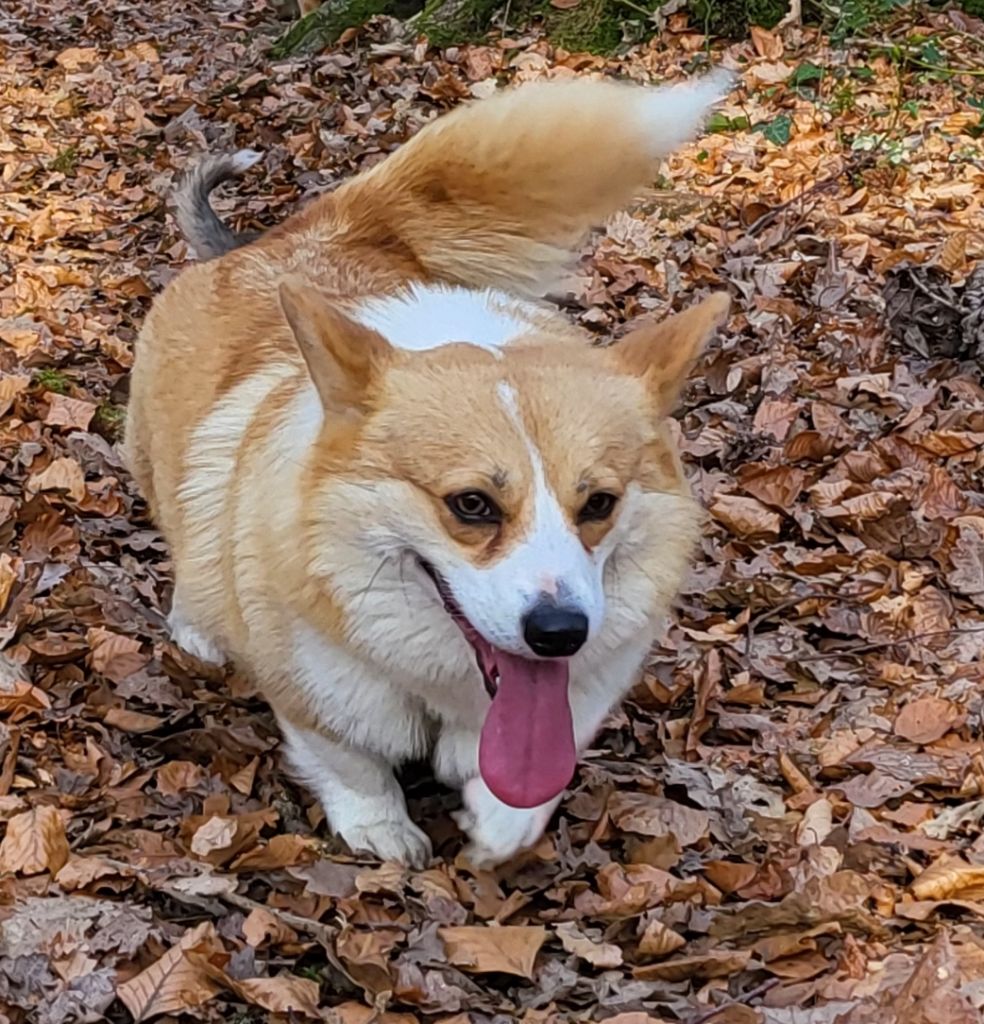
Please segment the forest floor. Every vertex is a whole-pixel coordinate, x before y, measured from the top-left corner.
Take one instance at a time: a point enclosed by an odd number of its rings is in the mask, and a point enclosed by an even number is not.
[[[984,1005],[984,270],[984,214],[984,23],[954,14],[915,15],[886,48],[883,36],[840,43],[796,27],[713,48],[675,15],[662,39],[612,61],[557,52],[533,34],[439,52],[392,41],[386,21],[311,59],[271,62],[265,52],[278,27],[265,0],[6,3],[0,18],[0,974],[0,1020],[11,1024],[187,1018],[248,1024],[270,1018],[357,1023],[595,1020],[618,1024],[978,1024]],[[373,164],[436,114],[501,82],[597,72],[653,82],[699,69],[710,59],[740,68],[742,83],[701,140],[668,162],[655,188],[586,247],[565,306],[602,337],[637,317],[677,309],[725,283],[737,300],[730,325],[694,376],[677,426],[689,473],[709,516],[697,565],[643,682],[596,742],[544,840],[495,874],[470,869],[449,814],[456,799],[419,772],[408,774],[411,807],[439,854],[426,872],[350,856],[328,837],[316,806],[282,774],[272,716],[244,681],[197,663],[169,642],[163,623],[170,590],[168,552],[125,471],[118,448],[133,340],[153,296],[188,260],[164,204],[176,174],[203,148],[261,148],[262,165],[216,203],[238,227],[276,223],[308,197]]]

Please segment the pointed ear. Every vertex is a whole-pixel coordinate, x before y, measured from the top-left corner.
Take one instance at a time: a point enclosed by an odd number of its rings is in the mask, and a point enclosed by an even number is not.
[[[661,414],[668,414],[674,408],[688,374],[715,331],[726,322],[730,307],[730,295],[721,291],[712,295],[695,306],[657,323],[640,327],[616,343],[611,350],[622,371],[643,378],[657,403]]]
[[[300,281],[286,281],[279,286],[281,307],[305,361],[311,378],[326,408],[337,409],[364,409],[370,385],[392,353],[389,343],[377,332],[357,322],[327,302],[325,298],[308,284]]]

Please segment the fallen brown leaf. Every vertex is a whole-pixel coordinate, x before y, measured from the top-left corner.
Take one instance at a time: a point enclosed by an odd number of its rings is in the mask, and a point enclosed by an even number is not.
[[[556,926],[556,934],[564,949],[576,955],[593,967],[602,968],[614,968],[620,966],[623,961],[621,949],[609,943],[598,942],[584,934],[573,922],[564,922]]]
[[[616,825],[623,830],[653,837],[673,835],[682,847],[694,845],[707,835],[710,819],[708,812],[688,807],[665,798],[643,793],[617,792],[609,800],[608,811]]]
[[[749,951],[741,951],[712,950],[702,954],[675,958],[658,963],[635,967],[632,974],[638,979],[648,981],[661,980],[676,982],[695,977],[705,980],[727,976],[746,968],[752,956]]]
[[[514,975],[532,980],[536,957],[547,936],[546,928],[538,926],[504,926],[498,927],[461,926],[443,928],[439,931],[449,962],[471,973],[488,973],[499,972]]]
[[[72,398],[57,393],[48,395],[49,407],[44,422],[50,426],[60,426],[84,431],[88,428],[97,408],[96,404],[85,400]]]
[[[33,875],[48,871],[53,875],[58,873],[68,860],[69,847],[65,831],[65,818],[63,812],[51,805],[38,805],[30,810],[16,815],[7,822],[5,835],[0,847],[0,874],[7,872],[24,875]]]
[[[943,857],[924,871],[913,880],[911,887],[913,894],[920,900],[943,900],[960,894],[964,898],[979,898],[984,895],[984,866],[969,864],[958,857]]]
[[[935,742],[952,729],[963,717],[960,707],[947,700],[928,696],[919,698],[908,703],[901,709],[895,720],[894,729],[895,733],[911,742],[923,745]]]
[[[738,537],[747,538],[774,538],[778,536],[781,528],[781,517],[754,498],[736,495],[724,494],[716,497],[710,507],[710,514]]]
[[[187,931],[165,954],[140,973],[118,987],[117,994],[137,1023],[164,1014],[180,1014],[201,1006],[220,992],[220,987],[210,976],[202,961],[222,950],[222,944],[211,921],[205,921]],[[201,954],[197,960],[192,954]]]

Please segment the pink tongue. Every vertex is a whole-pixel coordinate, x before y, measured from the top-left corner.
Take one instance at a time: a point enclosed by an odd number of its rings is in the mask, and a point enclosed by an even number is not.
[[[486,717],[480,737],[479,762],[481,776],[495,796],[508,805],[519,808],[530,808],[544,803],[561,793],[571,780],[576,766],[576,750],[568,693],[569,668],[565,660],[533,661],[496,650],[495,663],[499,673],[498,689]]]

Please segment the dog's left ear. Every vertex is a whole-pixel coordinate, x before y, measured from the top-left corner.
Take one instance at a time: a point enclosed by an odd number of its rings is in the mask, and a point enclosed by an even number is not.
[[[726,322],[730,308],[730,295],[721,291],[712,295],[696,305],[663,321],[638,328],[616,343],[610,350],[622,371],[643,378],[656,401],[660,414],[665,416],[673,410],[689,372],[716,330]]]
[[[279,286],[279,302],[325,407],[334,411],[363,411],[366,407],[372,383],[393,352],[389,343],[377,332],[355,321],[330,303],[306,283],[287,281]]]

